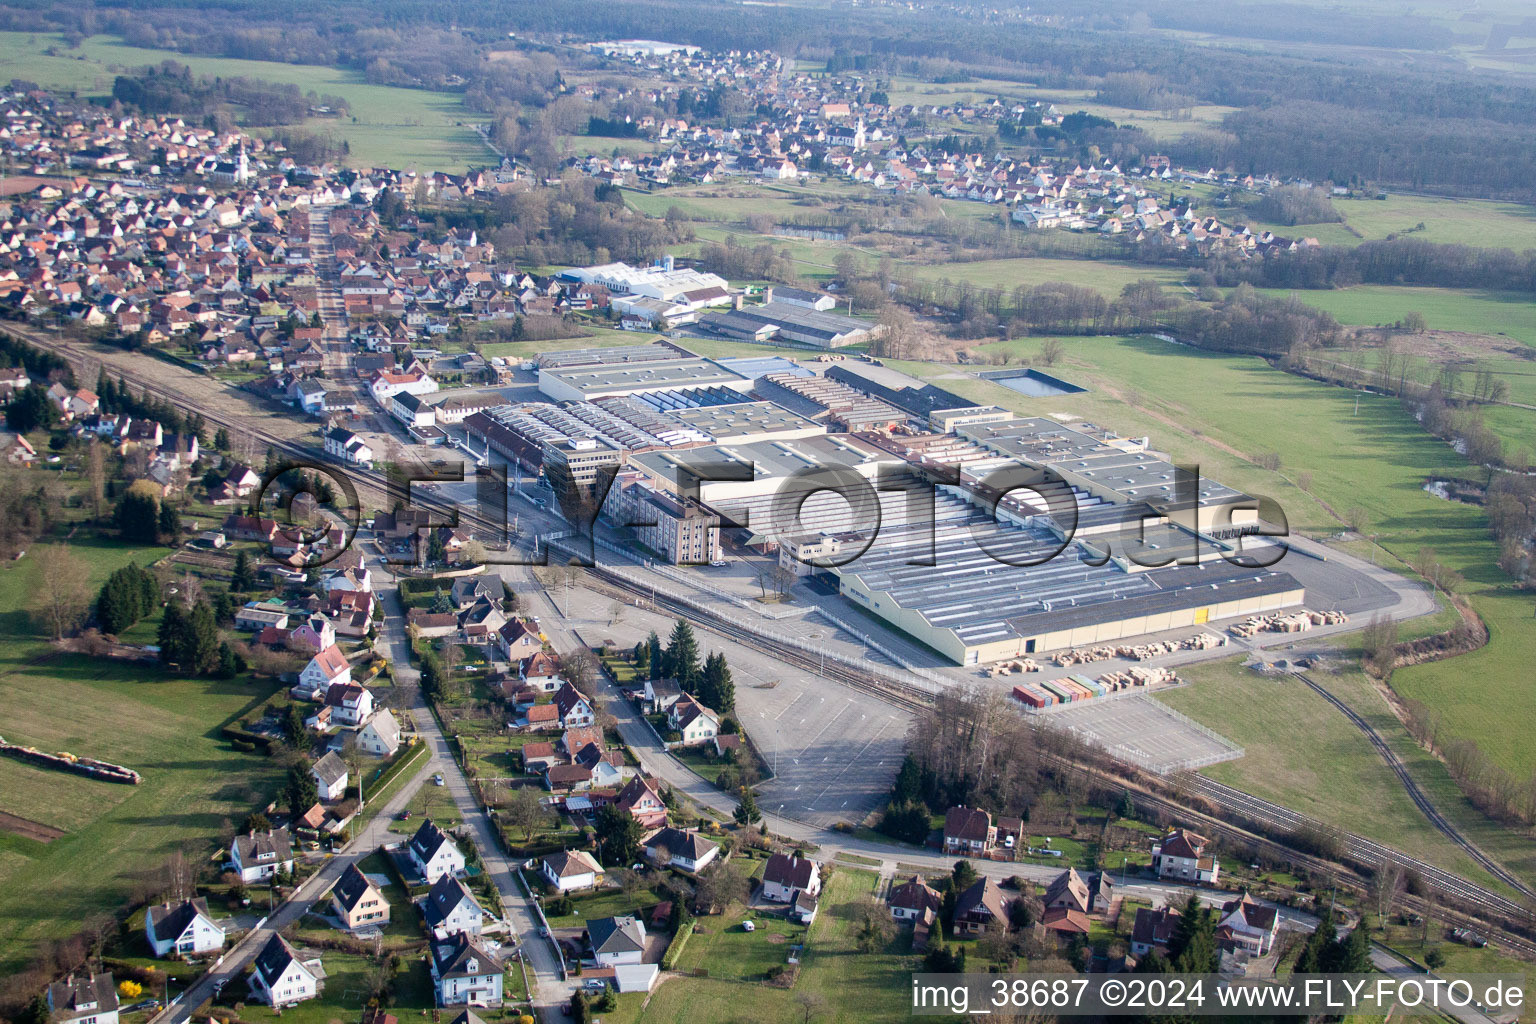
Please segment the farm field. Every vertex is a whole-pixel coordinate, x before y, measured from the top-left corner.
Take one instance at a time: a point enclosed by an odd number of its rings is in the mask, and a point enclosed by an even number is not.
[[[115,910],[176,851],[184,853],[193,864],[202,864],[245,814],[265,803],[278,788],[279,768],[259,755],[237,753],[217,734],[223,725],[272,695],[278,683],[168,678],[154,669],[72,655],[11,669],[0,681],[0,705],[6,706],[5,738],[50,750],[86,754],[135,768],[144,778],[138,787],[105,783],[8,761],[0,763],[0,809],[61,829],[65,834],[47,844],[0,832],[0,973],[25,963],[44,941],[65,936],[94,914]]]
[[[1350,227],[1365,239],[1379,239],[1395,233],[1407,238],[1427,242],[1508,248],[1518,252],[1536,247],[1536,207],[1514,203],[1391,194],[1386,200],[1362,199],[1334,199],[1334,206],[1345,218]],[[1419,223],[1425,224],[1425,231],[1414,230]]]
[[[345,161],[354,166],[387,166],[425,170],[462,171],[473,165],[490,165],[495,159],[468,124],[474,117],[458,95],[370,84],[358,72],[326,67],[187,55],[172,51],[134,47],[108,36],[91,36],[77,50],[69,50],[61,38],[44,33],[0,32],[0,61],[11,76],[31,80],[47,88],[82,91],[89,95],[110,95],[114,77],[119,71],[172,60],[188,66],[195,74],[250,77],[298,86],[302,91],[344,96],[352,107],[347,118],[313,118],[297,128],[346,140],[351,150]]]
[[[1411,854],[1490,885],[1496,883],[1434,827],[1411,802],[1401,783],[1346,717],[1298,680],[1287,676],[1264,676],[1241,667],[1237,658],[1182,669],[1191,686],[1161,694],[1157,699],[1244,746],[1245,757],[1202,769],[1208,777],[1299,811],[1334,826],[1390,844]],[[1331,689],[1337,677],[1315,673],[1312,678]]]
[[[1114,261],[1036,257],[1017,258],[938,264],[907,263],[898,261],[898,267],[922,279],[964,281],[978,288],[1000,287],[1007,290],[1019,285],[1031,286],[1049,282],[1063,282],[1096,289],[1113,299],[1127,285],[1143,279],[1155,280],[1167,286],[1177,285],[1185,275],[1179,268],[1142,266]]]

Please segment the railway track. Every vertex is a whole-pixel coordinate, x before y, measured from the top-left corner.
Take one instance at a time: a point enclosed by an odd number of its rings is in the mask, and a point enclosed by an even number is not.
[[[824,663],[791,645],[781,644],[702,609],[641,587],[598,566],[592,570],[608,593],[653,600],[673,614],[684,615],[711,631],[809,671],[817,672],[914,714],[931,706],[931,696],[916,688],[901,685],[834,660]],[[1450,896],[1472,907],[1519,920],[1530,916],[1530,911],[1519,903],[1461,877],[1363,837],[1342,832],[1346,853],[1366,864],[1395,863],[1413,871]],[[1417,806],[1436,826],[1486,870],[1519,893],[1536,898],[1534,893],[1456,832],[1416,786],[1406,768],[1370,725],[1304,674],[1301,679],[1341,711],[1364,732],[1402,782]],[[1208,802],[1286,834],[1310,827],[1334,831],[1309,817],[1198,775],[1189,775],[1188,789]],[[208,423],[256,440],[287,456],[324,464],[333,462],[320,448],[278,436],[253,425],[248,419],[207,409],[197,409]],[[91,358],[89,352],[66,339],[10,323],[0,323],[0,330],[67,359],[79,369]],[[384,508],[390,500],[386,477],[378,472],[348,465],[344,468],[357,487],[360,502],[367,508],[366,494]],[[447,504],[424,494],[413,494],[413,503],[446,514],[458,513],[460,522],[498,532],[505,526],[485,519],[467,507]],[[178,407],[188,408],[188,396],[144,373],[120,372],[121,378]],[[1174,809],[1179,805],[1163,798],[1156,799]],[[1296,853],[1279,843],[1270,843],[1277,848]]]
[[[1412,801],[1434,826],[1492,875],[1528,899],[1536,900],[1536,893],[1473,844],[1445,818],[1423,792],[1396,753],[1392,751],[1377,731],[1356,712],[1323,687],[1303,673],[1297,673],[1297,677],[1342,713],[1362,732],[1397,777]],[[1383,857],[1394,854],[1389,848],[1371,843]]]

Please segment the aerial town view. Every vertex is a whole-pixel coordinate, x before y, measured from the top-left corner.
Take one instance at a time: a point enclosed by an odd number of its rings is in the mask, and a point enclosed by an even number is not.
[[[420,0],[35,0],[0,15],[0,1024],[638,1024],[1012,1018],[1536,1021],[1536,123],[1536,18],[1522,1],[1083,0],[663,0],[425,3]]]

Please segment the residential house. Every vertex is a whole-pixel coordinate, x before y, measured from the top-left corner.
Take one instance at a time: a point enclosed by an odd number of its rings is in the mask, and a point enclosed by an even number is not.
[[[399,749],[401,742],[401,734],[397,720],[389,709],[380,709],[373,712],[363,723],[356,733],[356,740],[358,748],[372,755],[385,758],[393,756]]]
[[[1075,909],[1060,906],[1046,909],[1041,917],[1041,925],[1046,931],[1055,935],[1059,941],[1069,940],[1075,937],[1086,937],[1090,929],[1089,919],[1085,913]]]
[[[599,966],[633,965],[643,963],[646,935],[644,923],[634,916],[626,915],[586,921],[588,940],[594,959]]]
[[[117,1024],[119,1017],[119,1000],[111,972],[103,972],[96,974],[76,975],[72,973],[62,980],[50,984],[46,992],[46,1000],[52,1024]]]
[[[590,726],[595,723],[595,715],[590,701],[568,682],[563,684],[556,694],[554,704],[558,708],[560,725],[566,729]]]
[[[887,897],[892,917],[899,921],[914,921],[928,914],[937,914],[941,908],[942,898],[938,891],[927,884],[921,875],[914,875],[909,881],[893,886]]]
[[[643,841],[646,857],[661,866],[671,866],[688,873],[698,873],[719,855],[719,846],[692,830],[683,830],[671,827],[664,827]]]
[[[683,746],[696,746],[711,742],[720,730],[719,715],[686,693],[675,702],[668,714],[669,726],[680,734]]]
[[[316,782],[319,799],[326,802],[338,800],[345,794],[349,775],[347,766],[335,752],[328,752],[311,766],[311,773]]]
[[[970,934],[981,933],[994,924],[1009,925],[1008,908],[1010,901],[996,883],[988,876],[979,879],[958,896],[956,901],[954,921],[955,931]]]
[[[235,836],[231,846],[231,858],[232,868],[242,881],[249,883],[265,881],[280,873],[290,873],[294,863],[292,837],[286,828]]]
[[[527,728],[533,731],[550,731],[560,728],[559,709],[554,703],[548,704],[537,704],[528,709],[526,718]]]
[[[1047,888],[1042,901],[1045,909],[1070,909],[1085,914],[1090,910],[1091,897],[1088,885],[1073,867],[1069,868],[1054,879]]]
[[[660,827],[666,824],[667,809],[654,781],[638,775],[629,780],[614,801],[619,807],[627,812],[646,829]]]
[[[314,655],[300,674],[300,686],[309,691],[317,693],[328,693],[331,686],[351,682],[351,669],[346,657],[339,647],[333,644]]]
[[[646,680],[644,691],[644,700],[647,714],[668,713],[672,707],[683,695],[681,689],[675,680],[667,679]]]
[[[335,725],[346,728],[355,728],[373,714],[373,699],[371,691],[349,679],[332,683],[326,688],[324,704],[331,709],[331,722]],[[330,650],[339,652],[339,648],[333,646]]]
[[[943,835],[944,852],[984,856],[995,847],[997,836],[997,831],[988,812],[963,806],[950,808],[946,811]]]
[[[419,905],[425,924],[434,937],[441,938],[460,932],[478,936],[483,932],[485,912],[463,882],[449,873],[437,880]]]
[[[1215,885],[1218,879],[1220,866],[1218,858],[1206,852],[1208,839],[1183,828],[1174,828],[1152,848],[1152,867],[1154,874],[1161,878]]]
[[[256,957],[248,983],[251,999],[277,1007],[289,1006],[318,996],[322,986],[323,970],[318,959],[302,961],[291,945],[280,935],[274,934]]]
[[[423,821],[407,845],[409,854],[419,873],[429,883],[435,883],[446,875],[460,875],[467,865],[464,856],[452,838],[429,819]]]
[[[374,457],[373,450],[360,435],[340,427],[335,427],[326,432],[324,444],[326,453],[346,462],[370,468]]]
[[[790,917],[804,925],[808,925],[813,922],[818,910],[818,897],[807,890],[798,890],[795,895],[788,912]]]
[[[145,927],[146,939],[157,957],[179,956],[183,957],[222,950],[225,939],[225,929],[210,915],[206,899],[198,897],[173,904],[169,902],[149,907],[145,915]]]
[[[506,592],[504,582],[500,576],[488,573],[476,576],[461,577],[454,582],[449,593],[455,607],[462,610],[482,599],[487,599],[499,605],[506,599]]]
[[[476,937],[462,931],[431,945],[431,971],[439,1007],[458,1005],[496,1007],[502,1005],[504,965],[498,957],[488,952]]]
[[[540,652],[542,648],[542,642],[536,625],[521,619],[513,619],[504,624],[498,632],[500,649],[508,661],[519,662]]]
[[[1139,908],[1134,921],[1131,942],[1131,952],[1140,958],[1154,951],[1166,953],[1178,926],[1180,915],[1177,910],[1167,907],[1154,910],[1146,908]]]
[[[808,892],[813,898],[819,894],[821,887],[819,867],[815,861],[798,855],[775,854],[770,857],[765,866],[762,878],[762,895],[764,899],[775,902],[791,903],[799,892]]]
[[[381,890],[354,864],[350,864],[331,891],[331,901],[334,912],[348,931],[369,927],[382,927],[390,921],[390,905]]]
[[[1272,949],[1278,932],[1279,919],[1275,907],[1260,904],[1244,892],[1239,899],[1224,904],[1217,923],[1217,940],[1223,949],[1246,952],[1254,956],[1264,956]]]
[[[594,887],[603,873],[602,867],[591,855],[581,851],[563,851],[543,857],[541,863],[541,874],[562,893]]]

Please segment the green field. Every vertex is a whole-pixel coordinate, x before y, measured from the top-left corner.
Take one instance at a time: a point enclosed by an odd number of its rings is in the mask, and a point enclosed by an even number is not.
[[[301,127],[314,133],[345,139],[351,149],[346,161],[352,165],[454,171],[494,163],[494,157],[469,126],[476,116],[465,108],[459,95],[369,84],[359,72],[317,66],[193,56],[170,51],[131,47],[112,37],[93,36],[75,50],[68,49],[60,36],[44,33],[0,32],[0,60],[10,77],[26,79],[48,88],[80,91],[88,95],[110,95],[115,75],[125,70],[172,60],[188,66],[194,73],[212,76],[242,76],[298,86],[303,92],[344,96],[350,105],[349,117],[311,119]]]
[[[115,785],[7,761],[0,762],[0,809],[67,832],[47,844],[0,832],[0,971],[28,960],[41,942],[70,934],[92,915],[115,911],[176,851],[201,864],[244,815],[269,800],[279,781],[278,766],[257,755],[235,753],[218,735],[219,727],[278,690],[277,683],[170,679],[151,669],[71,655],[12,670],[0,679],[0,704],[7,708],[3,735],[10,741],[93,756],[134,768],[144,777],[139,786]]]
[[[1364,239],[1379,239],[1395,233],[1403,237],[1429,242],[1512,249],[1519,252],[1536,247],[1536,207],[1524,204],[1392,194],[1387,200],[1359,199],[1334,199],[1334,206],[1346,219],[1347,224]],[[1426,227],[1423,231],[1414,230],[1420,222]]]
[[[1414,805],[1391,770],[1344,715],[1299,680],[1284,676],[1263,676],[1240,667],[1238,658],[1181,669],[1192,686],[1163,693],[1158,699],[1245,747],[1245,757],[1206,768],[1202,773],[1218,781],[1281,804],[1339,828],[1385,842],[1409,854],[1488,883],[1492,881],[1467,855],[1437,831]],[[1364,696],[1370,685],[1359,677],[1313,676],[1320,684]],[[1389,719],[1390,713],[1379,696],[1372,695]]]
[[[1360,285],[1344,289],[1289,291],[1274,289],[1261,290],[1268,294],[1281,297],[1293,295],[1307,304],[1331,313],[1343,324],[1371,326],[1394,323],[1410,310],[1423,313],[1430,329],[1507,337],[1536,348],[1536,302],[1519,293],[1379,285]]]

